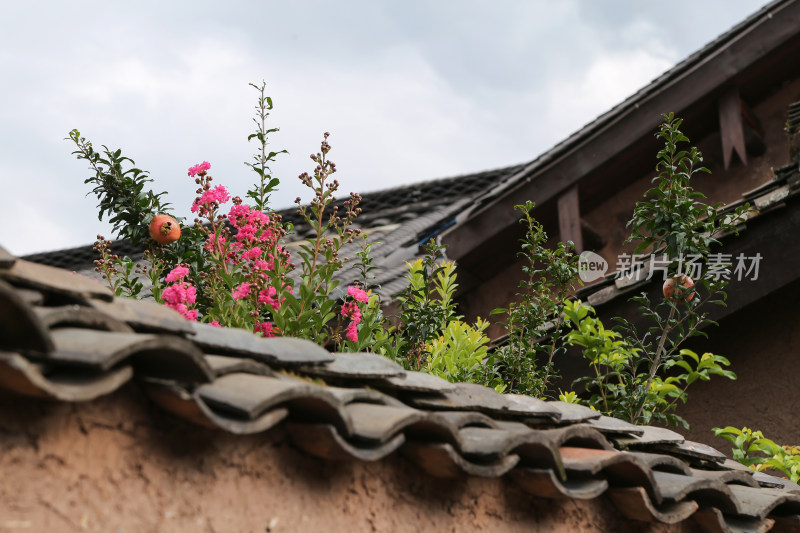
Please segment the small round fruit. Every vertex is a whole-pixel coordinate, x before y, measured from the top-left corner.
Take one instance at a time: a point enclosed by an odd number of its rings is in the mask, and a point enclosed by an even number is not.
[[[683,294],[690,293],[684,298],[687,303],[694,297],[694,292],[689,290],[694,286],[694,281],[688,275],[677,275],[668,279],[663,283],[662,291],[665,298],[670,299],[675,295],[677,286],[679,294]]]
[[[178,240],[181,235],[181,231],[179,223],[172,217],[168,215],[160,214],[154,217],[149,226],[149,232],[152,238],[157,242],[161,244],[168,244]]]

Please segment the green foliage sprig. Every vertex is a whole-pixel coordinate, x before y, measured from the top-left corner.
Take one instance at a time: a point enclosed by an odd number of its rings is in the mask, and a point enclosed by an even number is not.
[[[269,202],[270,194],[276,190],[280,182],[278,178],[272,176],[269,165],[280,154],[287,154],[287,150],[271,151],[267,149],[269,134],[278,132],[280,128],[267,128],[266,121],[273,107],[272,97],[266,95],[266,84],[263,80],[261,85],[249,84],[259,92],[258,101],[256,107],[256,116],[253,120],[256,125],[256,131],[248,136],[248,141],[255,139],[259,142],[259,149],[253,157],[253,163],[245,162],[259,177],[259,181],[247,192],[247,196],[254,201],[254,207],[261,211],[267,211]]]
[[[424,257],[408,264],[407,280],[409,284],[396,298],[401,307],[399,335],[405,340],[400,362],[409,369],[420,370],[425,367],[428,350],[428,344],[445,330],[450,322],[462,318],[455,314],[456,305],[454,299],[454,294],[457,287],[455,271],[456,265],[452,262],[444,261],[443,247],[430,240],[424,246]]]
[[[96,151],[91,142],[85,139],[77,129],[73,129],[68,137],[78,148],[71,153],[78,158],[87,161],[94,174],[83,181],[93,186],[92,191],[98,198],[98,219],[102,221],[107,214],[114,232],[121,238],[129,238],[135,246],[148,237],[147,225],[155,214],[162,213],[169,213],[169,204],[162,201],[165,192],[157,193],[145,188],[146,184],[153,181],[147,172],[135,167],[135,161],[122,155],[121,149],[112,151],[104,145],[101,151]]]
[[[657,175],[651,181],[657,185],[645,193],[646,200],[636,203],[632,219],[626,224],[632,231],[625,243],[639,242],[634,253],[641,253],[649,248],[655,251],[662,251],[671,258],[696,254],[704,258],[708,255],[710,245],[720,243],[715,237],[724,231],[738,234],[737,224],[746,219],[749,205],[738,206],[732,213],[723,210],[724,203],[709,205],[704,202],[705,196],[690,185],[691,178],[700,173],[710,174],[709,170],[702,166],[703,158],[701,152],[694,146],[685,151],[680,145],[690,141],[680,130],[682,121],[671,113],[663,115],[663,121],[656,136],[664,142],[664,146],[657,154],[658,162],[656,166]]]
[[[492,314],[506,314],[505,326],[508,333],[508,342],[494,351],[487,363],[495,374],[501,375],[508,391],[540,397],[549,397],[551,382],[557,372],[554,362],[556,355],[564,351],[562,337],[566,330],[563,318],[564,302],[578,282],[578,257],[573,253],[574,243],[558,243],[555,248],[546,247],[548,237],[543,227],[532,215],[534,203],[515,206],[522,214],[520,221],[525,228],[525,235],[522,241],[522,249],[518,255],[524,259],[523,272],[525,276],[520,283],[517,302],[512,302],[508,308],[495,309]]]
[[[708,352],[700,355],[688,349],[681,349],[665,358],[663,369],[664,375],[656,375],[650,380],[651,361],[638,339],[625,336],[616,331],[606,328],[596,316],[593,308],[573,300],[565,305],[564,314],[574,328],[568,335],[566,340],[568,344],[582,347],[584,356],[589,362],[594,375],[580,378],[575,383],[583,385],[590,394],[586,404],[607,415],[639,423],[650,423],[654,421],[665,421],[676,425],[680,423],[688,428],[686,421],[674,412],[679,402],[685,403],[688,398],[687,388],[698,380],[707,381],[714,375],[735,379],[735,374],[724,368],[731,365],[726,358]]]
[[[800,481],[800,446],[780,445],[765,437],[761,431],[754,431],[746,427],[740,429],[730,426],[723,428],[713,428],[714,435],[724,438],[733,444],[732,452],[734,459],[755,471],[761,471],[769,469],[774,469],[784,474],[787,478],[796,483]]]
[[[569,343],[584,347],[584,355],[593,366],[596,375],[581,381],[593,393],[589,401],[596,403],[599,394],[603,411],[626,419],[633,423],[646,424],[661,420],[689,425],[673,411],[677,401],[687,401],[686,388],[697,379],[707,380],[713,374],[735,380],[735,374],[721,367],[728,366],[727,358],[709,353],[701,356],[681,347],[687,340],[696,336],[707,336],[703,328],[716,324],[700,308],[708,303],[725,305],[725,279],[712,277],[707,270],[703,278],[695,280],[693,287],[677,287],[673,295],[653,304],[645,292],[633,299],[643,317],[652,324],[643,332],[625,318],[615,318],[620,332],[606,330],[598,320],[592,317],[593,311],[578,304],[571,306],[570,320],[577,329],[568,338]],[[721,203],[711,206],[704,203],[702,194],[693,190],[689,182],[695,174],[709,172],[702,165],[702,155],[695,147],[685,150],[679,146],[690,141],[680,130],[681,121],[671,113],[663,116],[663,122],[656,135],[665,143],[657,155],[655,186],[645,193],[645,200],[637,202],[630,222],[631,234],[626,242],[639,242],[636,253],[649,249],[664,254],[669,260],[668,274],[682,280],[685,257],[693,255],[700,261],[708,260],[711,245],[718,244],[715,236],[724,231],[736,233],[736,225],[747,218],[749,206],[745,204],[726,214]],[[596,351],[599,347],[606,360],[599,367]],[[688,373],[669,376],[665,373],[681,368]]]

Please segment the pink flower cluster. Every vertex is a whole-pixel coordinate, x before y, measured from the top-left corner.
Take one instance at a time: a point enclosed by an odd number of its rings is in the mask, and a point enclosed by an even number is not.
[[[366,291],[357,286],[349,286],[346,293],[357,301],[365,303],[369,302],[369,298]]]
[[[232,294],[234,300],[241,300],[246,298],[249,296],[251,288],[251,284],[247,282],[243,282],[237,287],[233,289]]]
[[[277,243],[283,232],[276,223],[279,218],[274,219],[260,211],[242,203],[241,198],[235,198],[227,216],[232,232],[225,228],[224,216],[217,216],[219,207],[232,199],[226,187],[220,185],[210,188],[211,177],[206,174],[212,166],[206,160],[189,168],[188,173],[200,187],[197,191],[199,195],[192,204],[191,211],[207,218],[212,222],[214,230],[208,233],[203,248],[210,254],[212,262],[223,263],[219,265],[227,274],[232,264],[238,266],[232,271],[242,273],[245,277],[230,291],[234,301],[247,300],[247,305],[266,306],[261,309],[250,310],[256,318],[254,331],[270,338],[282,332],[273,323],[263,320],[279,310],[286,300],[271,282],[276,264],[288,264],[289,256]],[[199,312],[192,308],[196,303],[197,289],[186,280],[190,270],[179,264],[165,278],[168,285],[162,293],[165,305],[178,311],[188,319],[197,321]],[[213,326],[220,327],[220,323],[216,320],[209,322]],[[286,285],[286,289],[291,290],[291,285]]]
[[[271,322],[261,322],[256,324],[254,330],[257,333],[261,332],[264,337],[275,337],[278,330],[274,326]]]
[[[237,230],[234,240],[236,241],[233,246],[242,253],[243,260],[254,260],[260,257],[265,249],[271,248],[275,243],[277,237],[271,225],[271,220],[269,216],[258,210],[252,209],[246,204],[232,205],[228,215],[229,221]]]
[[[210,162],[204,161],[201,163],[193,166],[189,168],[188,172],[188,176],[193,177],[202,172],[207,172],[210,168]]]
[[[165,281],[168,283],[173,283],[182,279],[189,274],[189,269],[180,265],[176,267],[166,276]]]
[[[193,321],[197,321],[198,313],[197,309],[190,309],[188,308],[196,302],[196,288],[183,280],[188,274],[188,269],[182,266],[177,266],[167,275],[166,280],[173,283],[164,289],[161,296],[166,306],[172,308],[180,313],[187,319]]]
[[[192,203],[191,212],[195,213],[199,212],[202,217],[213,211],[214,207],[222,204],[230,200],[230,195],[225,187],[220,184],[212,189],[203,192],[201,196]]]
[[[286,297],[278,299],[277,296],[277,290],[273,285],[267,288],[260,291],[258,297],[258,302],[265,304],[271,307],[275,310],[279,310],[281,306],[285,301]]]
[[[347,290],[348,296],[352,297],[353,301],[346,302],[342,305],[341,312],[342,316],[351,320],[345,331],[345,335],[347,339],[353,342],[358,342],[358,331],[357,327],[362,319],[362,315],[361,310],[357,302],[367,303],[369,299],[368,294],[364,290],[357,286],[349,286]]]

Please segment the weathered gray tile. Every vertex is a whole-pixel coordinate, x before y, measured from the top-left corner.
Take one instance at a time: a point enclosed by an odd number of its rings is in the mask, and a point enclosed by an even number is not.
[[[31,306],[18,295],[16,289],[10,285],[0,280],[0,349],[30,351],[45,353],[54,351],[54,345],[47,329],[33,310]]]
[[[54,399],[67,402],[89,401],[117,390],[132,378],[134,372],[130,366],[123,366],[104,372],[83,372],[46,369],[15,353],[0,352],[0,388],[29,396]]]
[[[577,424],[568,426],[553,428],[554,429],[538,430],[545,435],[553,442],[559,446],[581,446],[586,448],[612,450],[614,449],[608,439],[598,430],[587,424]]]
[[[727,485],[737,500],[740,507],[738,514],[754,518],[763,519],[773,512],[780,515],[800,514],[800,495],[780,489],[760,488],[755,488],[737,485]]]
[[[366,442],[375,443],[387,443],[406,427],[427,417],[425,413],[409,407],[390,406],[366,403],[351,403],[343,408],[352,423],[352,432],[350,436]]]
[[[445,380],[434,375],[422,372],[406,371],[403,376],[393,377],[389,377],[380,381],[375,385],[383,388],[394,389],[413,392],[438,393],[450,392],[456,389],[455,385]]]
[[[662,502],[662,495],[656,488],[652,472],[648,465],[634,456],[615,450],[607,450],[587,448],[575,446],[564,446],[559,449],[562,462],[567,473],[567,479],[572,475],[577,475],[581,477],[602,477],[608,479],[612,486],[640,486],[645,488],[651,498],[658,503]]]
[[[640,426],[643,431],[642,435],[631,437],[613,437],[613,440],[622,448],[628,448],[628,447],[644,449],[655,445],[670,444],[679,444],[685,441],[683,436],[669,429],[652,426]]]
[[[215,409],[232,414],[245,419],[254,419],[266,411],[280,404],[299,397],[314,395],[314,389],[320,387],[297,380],[284,380],[272,377],[241,373],[235,373],[219,377],[211,383],[200,386],[197,390],[198,396]]]
[[[209,352],[227,355],[244,355],[255,359],[264,361],[271,365],[288,366],[303,364],[317,364],[334,360],[333,355],[315,343],[307,340],[287,337],[264,338],[242,329],[226,328],[217,328],[206,324],[192,323],[195,335],[191,340]]]
[[[725,455],[712,447],[704,444],[691,441],[684,441],[684,442],[665,444],[656,444],[653,449],[683,457],[689,459],[698,459],[704,461],[708,461],[716,463],[724,463],[727,458]]]
[[[764,473],[765,472],[752,472],[753,479],[759,484],[759,486],[770,488],[779,488],[800,493],[800,487],[798,484],[786,479]]]
[[[4,270],[0,270],[0,276],[13,283],[23,285],[28,287],[67,295],[84,300],[95,298],[109,301],[113,300],[113,295],[109,289],[98,282],[71,272],[62,269],[39,264],[23,260],[17,259],[11,268]]]
[[[600,416],[599,418],[586,420],[586,423],[606,434],[615,434],[640,436],[644,434],[644,430],[640,427],[630,423],[616,418],[605,416]]]
[[[252,359],[206,354],[204,358],[217,377],[233,373],[245,373],[275,377],[276,374],[267,366]]]
[[[738,484],[746,486],[757,487],[759,486],[758,482],[753,478],[752,471],[747,472],[739,470],[702,470],[691,468],[691,475],[700,478],[714,479],[726,484]]]
[[[335,427],[327,424],[306,424],[290,422],[286,424],[287,431],[294,444],[303,450],[315,456],[330,460],[346,460],[357,459],[361,461],[374,461],[382,459],[389,455],[405,443],[405,436],[401,432],[385,442],[377,444],[368,444],[360,442],[351,442],[342,437],[337,431]]]
[[[455,450],[452,445],[445,443],[433,443],[407,442],[400,451],[409,459],[431,475],[436,477],[451,478],[459,477],[465,473],[469,475],[483,477],[498,477],[504,475],[517,465],[520,459],[518,455],[507,455],[490,462],[472,462],[464,457]]]
[[[432,412],[431,416],[444,419],[459,429],[470,426],[477,427],[498,428],[498,422],[486,415],[482,413],[474,411],[442,411],[438,412]]]
[[[527,428],[523,429],[498,429],[475,427],[464,427],[459,432],[460,437],[461,453],[466,456],[487,457],[498,457],[506,455],[522,443],[539,442],[544,442],[547,447],[551,444],[547,439],[541,439],[540,433]]]
[[[664,472],[654,471],[652,474],[659,491],[666,501],[672,503],[690,499],[696,500],[704,506],[713,506],[729,514],[737,514],[741,511],[738,500],[727,485],[718,480]]]
[[[703,530],[712,533],[765,533],[773,528],[775,521],[771,519],[757,519],[742,517],[737,517],[726,515],[716,508],[710,507],[699,509],[693,516],[693,520],[700,525]],[[793,531],[788,528],[787,531]]]
[[[27,304],[31,306],[38,306],[43,305],[45,300],[44,295],[41,291],[16,287],[15,286],[14,290],[21,300]]]
[[[353,378],[368,379],[373,378],[387,378],[404,376],[405,372],[398,364],[381,355],[370,353],[335,353],[332,361],[313,366],[304,366],[299,370],[303,373],[323,377],[340,378],[344,379]]]
[[[684,462],[679,458],[669,455],[658,453],[641,452],[628,450],[621,453],[630,455],[635,457],[652,470],[656,470],[680,474],[688,476],[692,475],[693,470]]]
[[[288,409],[279,407],[270,410],[252,419],[243,420],[224,416],[208,407],[203,401],[187,391],[177,383],[165,380],[146,379],[141,382],[150,398],[166,410],[185,420],[200,425],[220,429],[236,434],[249,434],[267,431],[281,422],[288,416]]]
[[[608,488],[608,482],[603,479],[568,479],[564,481],[559,480],[554,471],[550,469],[538,469],[518,467],[509,472],[513,480],[527,492],[536,496],[546,498],[593,499],[603,494]]]
[[[557,401],[547,401],[547,405],[561,413],[557,423],[564,424],[573,424],[601,418],[601,414],[597,411],[591,409],[583,405]]]
[[[627,487],[625,488],[610,488],[607,493],[619,512],[625,517],[642,522],[653,522],[665,524],[672,524],[683,522],[697,511],[699,505],[693,501],[687,501],[664,504],[657,506],[652,502],[646,490],[642,487]]]
[[[126,323],[135,329],[150,332],[164,332],[188,335],[194,334],[193,324],[176,311],[165,306],[148,300],[139,300],[128,298],[114,298],[113,301],[91,300],[90,305],[99,311]]]
[[[446,392],[440,397],[417,397],[408,399],[411,404],[421,408],[447,410],[475,410],[490,414],[510,416],[559,418],[562,413],[543,401],[530,397],[515,395],[502,395],[492,389],[471,383],[458,383],[455,390],[451,392]]]
[[[62,327],[78,327],[108,331],[133,333],[133,329],[125,323],[113,317],[89,307],[74,304],[65,306],[49,307],[34,307],[33,310],[45,326],[49,328]]]
[[[138,374],[155,377],[195,382],[207,382],[213,378],[213,373],[203,358],[202,353],[189,341],[176,336],[133,333],[118,333],[79,328],[61,328],[50,331],[55,347],[54,352],[46,356],[44,360],[48,362],[93,368],[106,371],[126,360],[130,360]]]

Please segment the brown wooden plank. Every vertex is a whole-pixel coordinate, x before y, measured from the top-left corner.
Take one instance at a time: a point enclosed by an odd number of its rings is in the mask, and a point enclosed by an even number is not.
[[[747,156],[745,148],[744,129],[739,91],[737,87],[732,87],[724,93],[719,100],[718,105],[720,129],[724,166],[726,170],[730,167],[731,160],[734,152],[736,152],[743,164],[747,165]]]
[[[581,219],[579,204],[578,186],[574,185],[558,198],[559,237],[562,242],[572,241],[575,247],[576,252],[580,253],[584,249],[582,236]]]

